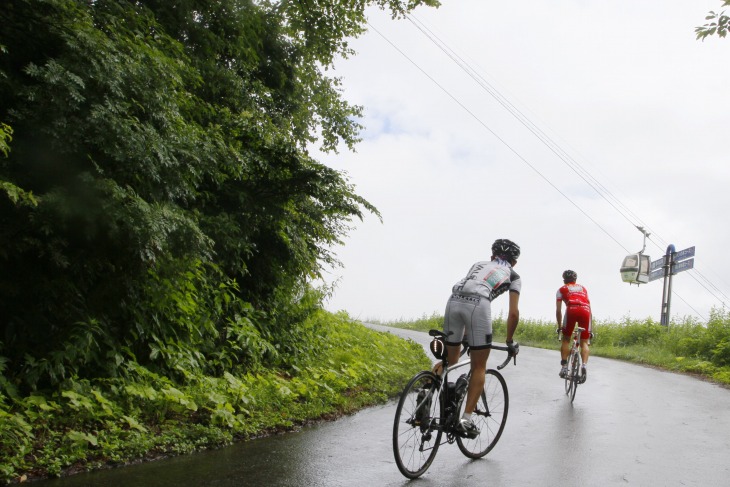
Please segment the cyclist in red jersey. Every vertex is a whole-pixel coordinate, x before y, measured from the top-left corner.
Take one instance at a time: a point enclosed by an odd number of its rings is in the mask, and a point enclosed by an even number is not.
[[[581,382],[585,382],[587,375],[586,367],[589,355],[589,344],[592,327],[592,312],[587,290],[584,286],[576,283],[577,273],[571,270],[567,270],[562,274],[564,285],[558,289],[556,297],[556,317],[558,328],[563,333],[561,347],[561,366],[560,377],[564,378],[567,373],[567,358],[570,347],[570,340],[576,324],[585,330],[581,333],[581,341],[582,375]],[[564,302],[566,306],[566,312],[563,318],[562,307]]]

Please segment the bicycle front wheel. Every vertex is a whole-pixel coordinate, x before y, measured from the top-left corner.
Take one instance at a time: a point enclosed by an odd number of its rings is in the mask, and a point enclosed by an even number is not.
[[[405,388],[398,403],[395,416],[393,431],[393,450],[396,463],[402,474],[408,478],[413,479],[418,477],[426,471],[432,462],[439,448],[442,432],[439,424],[442,413],[442,402],[438,397],[440,379],[430,371],[423,371],[414,376]]]
[[[500,373],[493,369],[488,369],[486,373],[484,387],[472,416],[472,420],[481,433],[474,439],[464,438],[457,436],[456,440],[459,448],[464,455],[470,458],[481,458],[491,451],[500,438],[506,423],[509,407],[509,399],[506,381]]]

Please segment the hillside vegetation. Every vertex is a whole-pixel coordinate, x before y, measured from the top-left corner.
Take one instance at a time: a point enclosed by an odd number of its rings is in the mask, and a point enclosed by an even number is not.
[[[355,54],[347,43],[366,29],[366,8],[379,7],[400,18],[420,5],[438,6],[438,0],[288,1],[218,0],[4,0],[0,11],[0,479],[11,480],[214,446],[382,400],[425,358],[421,349],[403,353],[403,369],[374,349],[384,340],[340,317],[321,314],[321,302],[328,289],[314,289],[312,283],[339,263],[335,251],[363,215],[380,216],[376,207],[356,193],[346,174],[322,164],[311,154],[353,150],[360,138],[362,108],[345,100],[340,79],[332,76],[334,61]]]
[[[714,309],[707,324],[689,318],[679,321],[672,321],[667,328],[650,319],[634,320],[627,317],[620,322],[594,321],[595,336],[591,348],[592,355],[618,359],[662,368],[671,371],[695,374],[723,385],[730,385],[730,311]],[[522,345],[558,350],[559,344],[555,331],[556,323],[521,319],[515,338]],[[442,329],[443,316],[433,315],[414,320],[401,320],[381,324],[389,326],[426,331],[433,328]],[[495,341],[504,340],[506,328],[504,320],[498,317],[494,322]]]
[[[61,383],[56,391],[30,394],[0,408],[0,481],[8,482],[70,473],[223,446],[235,441],[293,429],[312,421],[337,417],[367,406],[384,402],[398,393],[413,374],[431,366],[421,346],[386,333],[380,333],[353,322],[343,313],[335,315],[321,311],[313,314],[298,330],[298,353],[289,356],[275,368],[254,367],[212,376],[190,372],[181,380],[175,380],[139,366],[131,366],[123,378],[68,378]]]

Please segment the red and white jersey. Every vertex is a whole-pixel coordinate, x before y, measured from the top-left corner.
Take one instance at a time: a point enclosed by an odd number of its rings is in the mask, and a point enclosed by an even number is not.
[[[590,302],[587,290],[584,286],[576,283],[568,283],[559,288],[556,296],[556,300],[565,302],[566,306],[581,306],[590,308]]]

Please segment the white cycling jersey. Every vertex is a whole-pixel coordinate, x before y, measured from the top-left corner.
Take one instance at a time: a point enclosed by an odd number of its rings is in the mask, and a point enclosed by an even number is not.
[[[452,293],[467,296],[477,296],[486,298],[491,301],[498,296],[508,290],[519,293],[521,290],[521,281],[519,276],[514,270],[508,262],[500,259],[489,261],[477,262],[470,269],[467,275],[453,286]]]

